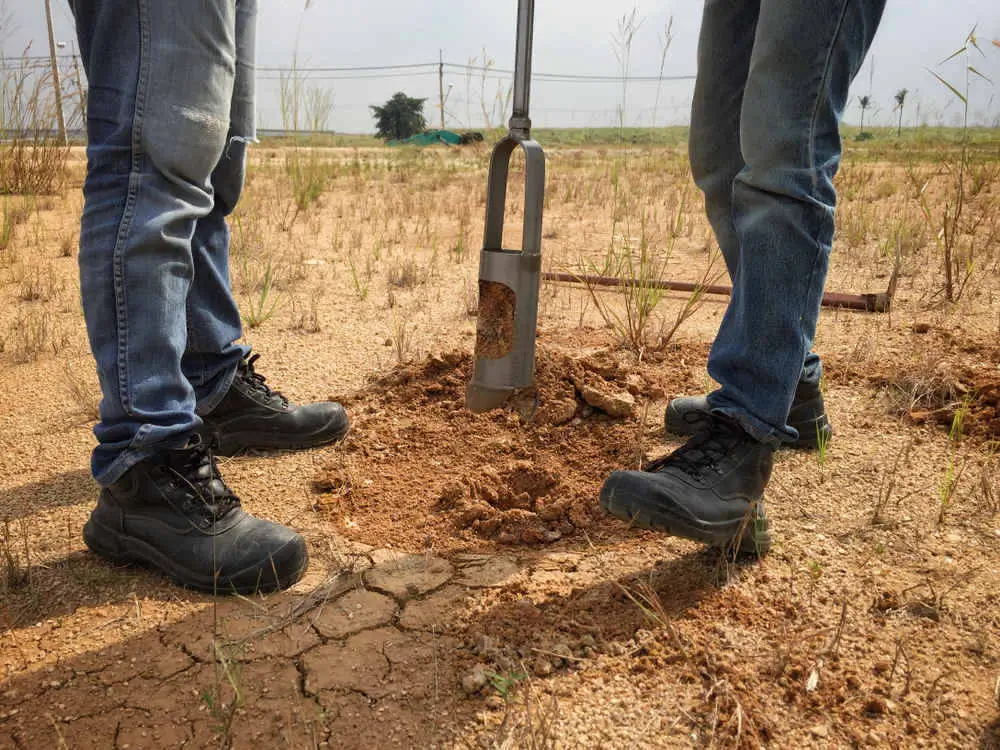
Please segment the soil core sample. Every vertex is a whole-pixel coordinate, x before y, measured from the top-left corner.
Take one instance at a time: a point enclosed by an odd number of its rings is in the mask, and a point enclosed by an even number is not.
[[[479,301],[476,346],[475,351],[478,358],[499,359],[508,355],[513,349],[515,341],[515,329],[516,295],[511,288],[498,282],[479,280]]]

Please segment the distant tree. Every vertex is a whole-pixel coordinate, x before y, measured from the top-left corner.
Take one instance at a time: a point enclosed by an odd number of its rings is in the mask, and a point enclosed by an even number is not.
[[[896,102],[896,108],[899,112],[898,126],[897,131],[897,136],[901,135],[901,127],[903,115],[903,110],[908,90],[904,88],[896,92],[894,97]]]
[[[423,106],[426,99],[408,97],[403,92],[398,92],[382,106],[370,106],[376,121],[376,136],[385,140],[404,139],[426,130],[426,123],[423,113]]]
[[[860,133],[864,133],[864,121],[865,111],[874,104],[870,96],[866,95],[859,97],[859,102],[861,113]]]

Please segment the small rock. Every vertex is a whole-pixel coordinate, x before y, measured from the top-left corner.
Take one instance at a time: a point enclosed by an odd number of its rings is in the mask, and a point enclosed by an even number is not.
[[[473,653],[482,656],[489,657],[493,655],[497,647],[495,641],[490,637],[485,635],[475,634],[471,640],[470,647]]]
[[[566,514],[566,508],[565,504],[549,501],[547,502],[540,499],[536,502],[535,511],[538,516],[542,521],[549,522],[554,522],[559,520]]]
[[[467,695],[474,695],[479,693],[488,681],[485,667],[482,665],[476,665],[461,681],[462,688]]]
[[[541,677],[545,677],[549,675],[553,672],[553,664],[543,655],[539,655],[536,659],[533,665],[533,671],[536,676]]]
[[[449,480],[444,486],[439,497],[439,502],[442,507],[447,508],[451,508],[456,506],[465,498],[466,490],[464,486],[460,482],[453,480]]]
[[[813,727],[809,730],[811,734],[815,737],[820,738],[826,738],[829,734],[829,730],[828,725],[820,724]]]
[[[616,640],[611,642],[607,643],[604,649],[605,653],[611,656],[622,656],[626,653],[626,649],[624,645]]]
[[[545,404],[540,410],[537,419],[541,424],[550,424],[556,426],[563,425],[573,420],[577,410],[577,404],[575,400],[569,399],[560,399]]]
[[[586,403],[612,417],[632,417],[635,405],[635,398],[628,391],[613,392],[605,392],[581,382],[580,393]]]
[[[459,525],[464,528],[470,526],[488,516],[493,512],[488,504],[484,502],[479,502],[464,510],[458,520]]]
[[[506,705],[504,699],[496,695],[491,695],[485,699],[485,704],[488,709],[496,711],[504,709],[505,705]]]

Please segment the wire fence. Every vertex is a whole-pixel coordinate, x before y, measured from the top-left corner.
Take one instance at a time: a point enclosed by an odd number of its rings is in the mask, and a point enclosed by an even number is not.
[[[258,66],[257,71],[258,128],[269,133],[313,132],[362,134],[374,131],[371,105],[381,105],[398,91],[425,100],[424,113],[428,126],[462,130],[489,130],[504,126],[509,116],[514,71],[472,58],[463,64],[444,60],[395,65],[365,66]],[[688,124],[693,90],[694,75],[594,75],[533,71],[530,114],[535,127],[564,128],[655,127]],[[57,121],[51,61],[49,55],[0,56],[0,139],[27,127],[55,128]],[[70,134],[82,133],[87,84],[78,54],[57,53],[63,115]],[[942,105],[936,100],[922,101],[918,91],[911,93],[903,125],[961,126],[960,107],[950,98]],[[991,94],[969,111],[974,123],[994,127],[1000,126],[1000,100]],[[898,111],[891,107],[874,108],[864,120],[872,126],[897,126]],[[25,101],[30,102],[32,91],[38,95],[33,108],[26,114]],[[856,98],[852,98],[852,113],[856,115]],[[289,106],[289,97],[301,101]]]
[[[333,67],[258,66],[257,76],[258,127],[269,132],[315,132],[370,133],[375,128],[370,106],[382,104],[398,91],[426,100],[424,110],[428,126],[470,130],[491,129],[504,126],[509,115],[514,71],[471,60],[462,64],[443,60],[400,65]],[[631,76],[533,72],[531,116],[535,127],[574,128],[627,126],[643,127],[685,124],[688,119],[694,76]],[[0,85],[37,90],[47,106],[48,127],[55,127],[55,100],[50,57],[42,56],[0,57]],[[82,130],[87,84],[78,55],[58,53],[56,60],[60,76],[63,113],[70,132]],[[0,133],[11,130],[17,118],[0,110]]]

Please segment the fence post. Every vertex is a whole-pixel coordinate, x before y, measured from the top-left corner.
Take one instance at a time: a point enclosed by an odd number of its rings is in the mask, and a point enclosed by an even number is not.
[[[443,81],[443,50],[439,50],[439,97],[440,119],[440,129],[445,130],[445,105]]]
[[[55,102],[57,113],[57,120],[60,139],[64,145],[68,143],[66,128],[64,119],[61,87],[60,78],[56,54],[56,49],[53,30],[50,0],[45,0],[45,7],[53,82],[53,86],[55,95]]]

